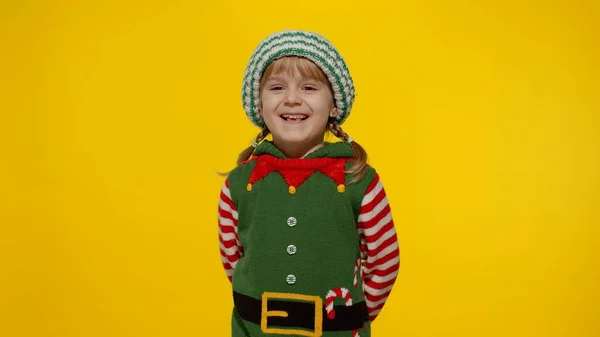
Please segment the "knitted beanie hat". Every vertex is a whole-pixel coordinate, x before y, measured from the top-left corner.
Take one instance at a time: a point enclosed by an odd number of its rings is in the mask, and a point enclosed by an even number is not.
[[[295,56],[304,57],[310,60],[321,69],[328,79],[333,90],[334,99],[338,112],[337,122],[340,126],[347,118],[351,110],[355,96],[354,84],[344,60],[334,46],[321,35],[306,31],[288,30],[268,35],[258,46],[253,53],[247,65],[243,81],[242,92],[243,106],[247,116],[253,124],[261,128],[265,127],[258,113],[260,104],[259,87],[262,75],[271,62],[279,58],[287,56]]]

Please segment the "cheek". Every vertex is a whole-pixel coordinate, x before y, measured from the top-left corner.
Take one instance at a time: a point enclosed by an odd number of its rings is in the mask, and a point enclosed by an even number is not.
[[[316,99],[312,101],[311,106],[312,109],[316,116],[320,119],[328,119],[330,113],[333,106],[333,102],[328,99],[326,98],[328,97],[322,97]]]
[[[278,105],[278,100],[274,97],[265,96],[264,98],[261,98],[261,108],[264,114],[268,114],[274,112]]]

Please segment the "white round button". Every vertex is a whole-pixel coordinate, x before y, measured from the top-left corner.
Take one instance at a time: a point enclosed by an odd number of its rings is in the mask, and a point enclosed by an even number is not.
[[[291,274],[286,277],[286,279],[287,283],[291,285],[294,284],[295,284],[296,280],[296,276],[292,274]]]
[[[287,222],[288,226],[293,227],[297,224],[297,219],[294,217],[289,217],[287,220]]]
[[[292,255],[296,253],[297,249],[295,245],[289,245],[287,248],[287,253],[290,255]]]

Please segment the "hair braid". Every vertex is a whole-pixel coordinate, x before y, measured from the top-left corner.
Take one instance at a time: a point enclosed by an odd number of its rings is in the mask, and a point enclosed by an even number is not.
[[[338,122],[335,119],[331,118],[329,124],[329,130],[337,137],[341,139],[341,140],[348,141],[349,137],[349,135],[344,131],[342,129]]]
[[[353,139],[350,143],[356,158],[354,165],[347,172],[355,175],[351,181],[352,184],[359,181],[366,175],[367,161],[368,157],[366,152],[363,147],[356,142]],[[330,118],[328,126],[330,132],[337,137],[342,140],[347,142],[350,138],[348,134],[344,131],[339,124],[334,118]]]
[[[254,151],[256,145],[257,145],[268,136],[270,132],[266,126],[258,133],[258,134],[255,138],[252,144],[241,152],[238,157],[237,162],[238,165],[249,159],[252,155]],[[228,176],[231,171],[227,172],[217,172],[218,175],[223,176]]]
[[[263,140],[267,137],[270,132],[266,126],[258,133],[258,134],[253,142],[253,144],[244,150],[242,151],[238,157],[237,163],[238,165],[245,161],[249,159],[254,151],[255,146],[257,145]]]

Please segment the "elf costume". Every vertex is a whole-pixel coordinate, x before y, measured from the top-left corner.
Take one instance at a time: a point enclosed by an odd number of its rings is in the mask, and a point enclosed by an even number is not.
[[[367,166],[366,176],[358,182],[351,184],[352,175],[345,172],[353,165],[355,155],[349,142],[328,142],[302,159],[287,158],[270,140],[256,145],[251,159],[237,166],[226,179],[221,190],[219,204],[219,232],[222,262],[233,289],[232,337],[282,336],[371,337],[371,323],[377,316],[386,302],[397,276],[399,264],[399,249],[389,204],[383,186],[374,168]],[[271,36],[260,45],[249,64],[244,87],[244,105],[249,118],[259,127],[262,122],[257,116],[258,97],[253,89],[268,64],[280,56],[299,55],[312,59],[325,73],[332,83],[336,105],[342,111],[337,121],[341,124],[348,115],[354,96],[352,81],[340,56],[328,42],[316,34],[304,32],[283,32]]]

